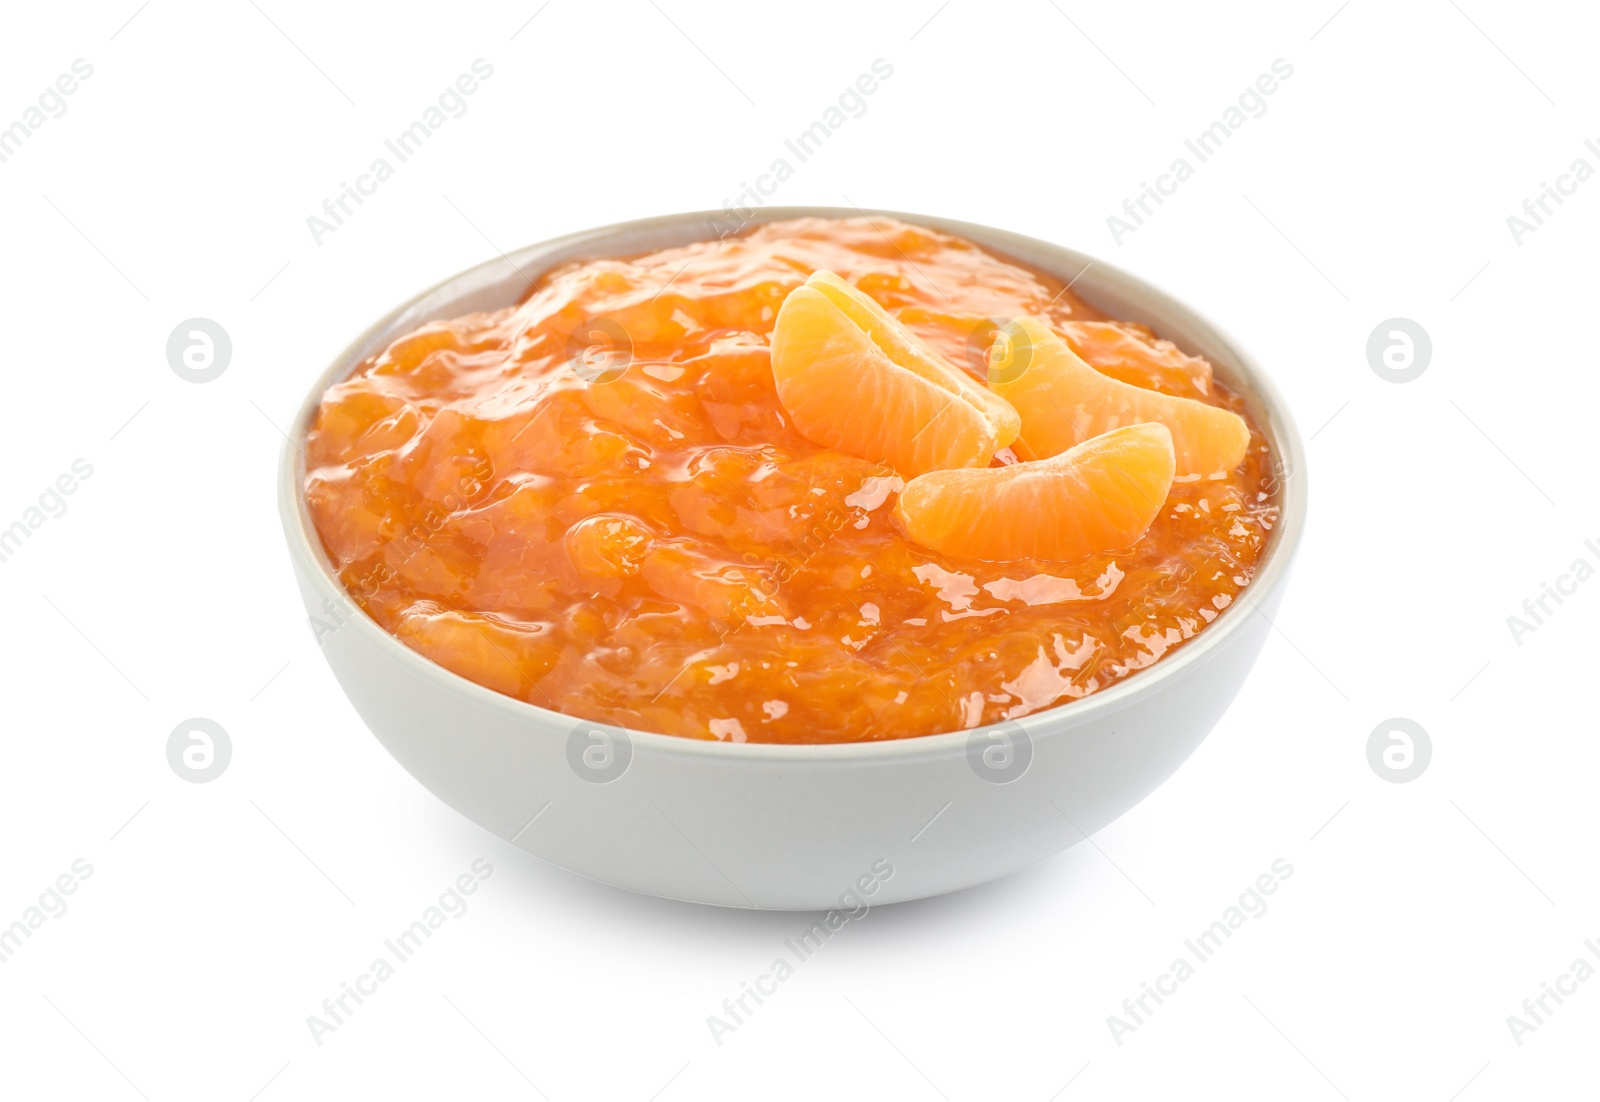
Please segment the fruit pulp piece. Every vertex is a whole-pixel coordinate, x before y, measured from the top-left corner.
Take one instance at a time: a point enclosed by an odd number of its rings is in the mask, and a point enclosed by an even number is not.
[[[1157,421],[1170,429],[1178,476],[1213,475],[1233,470],[1244,458],[1250,435],[1246,422],[1236,413],[1191,399],[1160,393],[1110,378],[1084,362],[1050,328],[1035,318],[1023,317],[1005,326],[990,354],[989,376],[991,388],[1012,403],[1022,417],[1022,430],[1012,448],[1025,459],[1041,459],[1062,453],[1089,439],[1124,426]]]
[[[560,646],[551,623],[522,621],[497,614],[468,613],[429,602],[419,602],[399,614],[393,631],[402,641],[445,668],[496,691],[525,700],[538,699],[538,683],[560,657]]]
[[[771,338],[772,369],[780,401],[799,432],[814,443],[872,461],[886,463],[907,478],[938,469],[982,466],[1017,436],[1022,420],[1007,402],[937,356],[873,300],[831,273],[819,271],[789,294],[780,308]]]
[[[937,471],[912,479],[902,492],[894,514],[912,539],[941,554],[995,561],[1030,559],[1066,560],[1131,546],[1143,536],[1166,500],[1175,471],[1172,435],[1162,423],[1146,423],[1115,429],[1052,457],[1003,467]]]

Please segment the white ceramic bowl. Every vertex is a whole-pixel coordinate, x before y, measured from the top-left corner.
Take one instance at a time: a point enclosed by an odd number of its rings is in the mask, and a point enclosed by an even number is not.
[[[471,820],[538,857],[597,880],[654,895],[733,907],[823,909],[928,897],[1001,877],[1073,845],[1134,807],[1182,764],[1229,706],[1264,645],[1302,529],[1307,496],[1302,446],[1284,403],[1260,367],[1216,326],[1164,293],[1100,260],[1032,238],[948,219],[873,211],[956,234],[1070,281],[1081,298],[1117,318],[1139,321],[1213,364],[1218,377],[1243,395],[1274,448],[1283,512],[1249,590],[1192,641],[1153,666],[1087,698],[1010,723],[1002,737],[962,732],[876,743],[800,746],[706,742],[642,732],[614,732],[493,692],[446,670],[407,647],[352,605],[322,549],[304,504],[301,445],[324,390],[398,335],[424,322],[517,303],[540,273],[570,259],[634,255],[714,237],[714,211],[673,215],[572,234],[487,262],[430,288],[367,330],[315,381],[291,426],[279,473],[280,508],[294,570],[309,614],[338,628],[322,635],[322,649],[341,686],[379,742],[425,787]],[[755,220],[860,214],[855,209],[767,208]]]

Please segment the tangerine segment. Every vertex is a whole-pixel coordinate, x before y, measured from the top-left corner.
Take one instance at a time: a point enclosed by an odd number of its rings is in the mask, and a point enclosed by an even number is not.
[[[798,432],[812,442],[856,457],[887,464],[908,478],[933,470],[987,465],[997,450],[1013,442],[1021,428],[1021,418],[1010,404],[943,360],[869,297],[831,273],[819,270],[784,299],[771,334],[771,363],[779,399]]]
[[[1234,470],[1244,458],[1250,436],[1248,425],[1238,414],[1199,401],[1158,392],[1110,378],[1081,360],[1057,334],[1035,318],[1023,317],[1007,325],[991,350],[989,376],[991,389],[1012,403],[1022,416],[1022,431],[1013,448],[1024,460],[1051,457],[1118,427],[1156,421],[1170,429],[1178,476],[1213,475]]]
[[[1162,423],[1146,423],[1119,428],[1046,459],[987,469],[932,471],[906,484],[894,513],[912,539],[939,553],[992,561],[1030,559],[1066,560],[1132,546],[1144,535],[1164,504],[1175,474],[1173,436]]]
[[[1007,446],[1020,431],[1020,417],[1008,403],[936,353],[891,315],[873,298],[831,272],[817,270],[806,283],[821,292],[882,349],[892,362],[941,387],[952,391],[980,410],[997,429],[1000,447]]]

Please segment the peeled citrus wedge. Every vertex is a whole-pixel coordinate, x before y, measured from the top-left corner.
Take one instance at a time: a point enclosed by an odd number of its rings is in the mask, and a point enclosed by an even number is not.
[[[1053,456],[1118,427],[1149,422],[1159,422],[1170,429],[1178,476],[1209,475],[1230,471],[1242,461],[1250,439],[1247,424],[1238,414],[1194,400],[1157,392],[1109,378],[1080,359],[1062,339],[1040,321],[1026,317],[1006,324],[990,352],[989,379],[991,389],[1009,401],[1021,415],[1022,429],[1013,449],[1026,460]]]
[[[887,464],[907,479],[932,470],[986,466],[998,449],[1012,443],[1021,428],[1020,416],[1007,402],[937,355],[865,294],[830,272],[818,271],[783,300],[771,338],[771,362],[779,399],[800,434],[817,444],[864,459]]]
[[[934,551],[959,557],[1001,561],[1031,558],[1066,560],[1131,546],[1145,533],[1166,500],[1175,469],[1172,435],[1163,424],[1146,423],[1116,429],[1046,459],[999,467],[935,471],[912,479],[903,489],[894,513],[911,538]]]

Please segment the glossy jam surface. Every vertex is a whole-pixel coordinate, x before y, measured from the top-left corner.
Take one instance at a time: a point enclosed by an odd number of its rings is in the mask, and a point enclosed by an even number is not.
[[[1270,453],[1255,424],[1245,461],[1227,476],[1178,482],[1150,530],[1130,549],[1069,562],[944,559],[907,539],[889,516],[902,483],[891,470],[810,444],[790,427],[775,394],[767,342],[779,304],[813,269],[828,268],[866,291],[936,349],[981,380],[992,322],[1029,314],[1047,319],[1094,367],[1121,380],[1245,412],[1199,361],[1137,326],[1100,318],[1059,281],[1005,261],[957,238],[884,219],[802,220],[764,225],[746,235],[631,259],[574,263],[548,274],[520,306],[427,325],[399,339],[326,393],[307,442],[306,498],[325,549],[355,601],[408,646],[481,685],[578,718],[699,739],[815,743],[903,738],[987,725],[1078,699],[1152,664],[1206,627],[1246,588],[1278,515]]]

